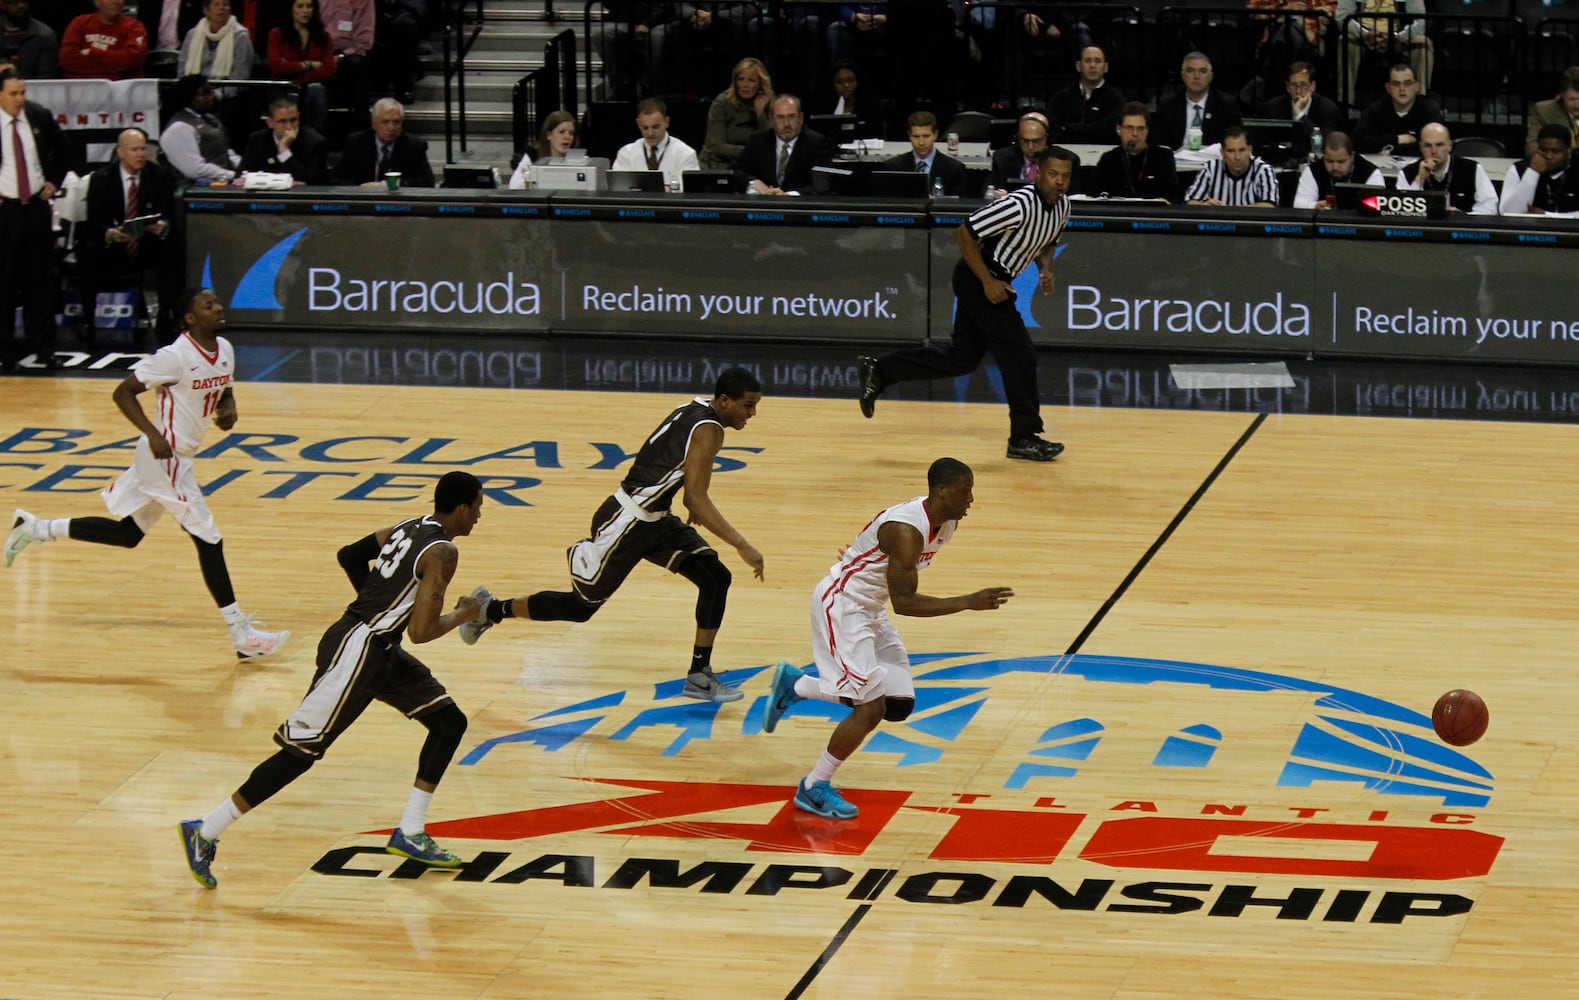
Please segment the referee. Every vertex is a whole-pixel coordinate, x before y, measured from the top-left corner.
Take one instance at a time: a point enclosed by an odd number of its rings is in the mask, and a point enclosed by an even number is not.
[[[953,377],[973,372],[986,352],[991,351],[1001,374],[1010,414],[1007,458],[1044,462],[1054,460],[1065,446],[1043,439],[1037,376],[1037,357],[1020,312],[1012,283],[1034,260],[1040,271],[1039,289],[1044,296],[1054,291],[1054,248],[1071,211],[1067,194],[1078,158],[1066,149],[1051,145],[1037,155],[1035,181],[977,210],[955,232],[961,256],[951,279],[956,298],[955,323],[950,346],[900,350],[880,357],[860,356],[862,386],[860,405],[864,417],[873,417],[876,400],[887,386],[900,382]]]

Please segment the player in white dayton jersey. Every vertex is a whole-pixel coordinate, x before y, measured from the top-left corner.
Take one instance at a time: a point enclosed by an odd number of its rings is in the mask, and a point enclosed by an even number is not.
[[[225,310],[211,290],[200,288],[186,291],[177,306],[186,330],[173,342],[137,364],[130,375],[116,386],[112,397],[123,414],[143,435],[136,443],[133,463],[102,496],[110,513],[120,520],[102,517],[47,519],[18,508],[3,553],[7,568],[27,545],[65,538],[135,548],[167,510],[195,542],[203,578],[229,628],[237,657],[244,660],[277,652],[291,633],[260,630],[236,602],[223,552],[222,539],[197,480],[192,462],[211,422],[227,432],[238,421],[234,392],[235,361],[233,345],[219,334],[225,327]],[[157,392],[157,415],[151,421],[136,396],[152,388]]]
[[[928,470],[928,494],[888,508],[870,521],[814,590],[811,608],[815,676],[780,661],[774,673],[762,729],[771,733],[789,706],[808,698],[845,704],[853,710],[835,729],[819,762],[797,786],[793,801],[802,810],[830,818],[853,819],[859,812],[831,783],[835,773],[882,721],[901,722],[913,711],[915,696],[908,654],[885,608],[890,602],[898,615],[926,617],[1000,608],[1013,594],[1011,587],[990,587],[955,597],[932,597],[918,592],[918,574],[951,537],[973,502],[973,474],[968,466],[952,458],[940,458]]]

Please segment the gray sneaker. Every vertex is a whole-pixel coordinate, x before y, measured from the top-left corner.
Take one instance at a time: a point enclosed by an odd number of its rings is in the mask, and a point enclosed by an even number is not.
[[[493,623],[484,618],[464,623],[459,628],[460,635],[463,642],[468,645],[474,645],[485,631],[492,627]],[[479,585],[470,595],[481,603],[485,612],[488,603],[494,598],[488,587]]]
[[[743,698],[743,691],[725,684],[709,667],[701,671],[690,672],[687,677],[681,692],[683,696],[699,700],[715,702],[731,702]]]

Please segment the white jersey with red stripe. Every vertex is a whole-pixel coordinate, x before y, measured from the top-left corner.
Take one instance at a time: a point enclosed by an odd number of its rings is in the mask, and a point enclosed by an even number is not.
[[[146,387],[157,391],[157,412],[152,419],[177,455],[190,456],[196,453],[214,417],[219,401],[226,389],[232,386],[235,373],[234,348],[227,339],[218,336],[215,352],[206,352],[189,333],[183,332],[176,340],[138,363],[131,372]]]
[[[927,568],[936,552],[952,538],[958,521],[950,520],[934,525],[924,505],[925,497],[917,497],[883,510],[866,525],[817,587],[816,596],[826,609],[833,610],[835,604],[844,601],[869,611],[881,611],[889,601],[888,574],[888,556],[879,547],[878,534],[881,527],[891,521],[913,526],[921,535],[923,546],[915,567],[918,571]]]

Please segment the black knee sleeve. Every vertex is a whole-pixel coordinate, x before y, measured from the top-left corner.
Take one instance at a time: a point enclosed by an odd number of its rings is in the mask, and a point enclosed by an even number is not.
[[[117,521],[102,517],[88,517],[71,519],[69,530],[70,538],[77,540],[129,548],[135,548],[145,536],[132,517],[128,516]]]
[[[417,774],[418,780],[437,785],[450,763],[467,729],[467,718],[453,703],[447,703],[418,719],[428,730],[428,735],[420,752]]]
[[[256,767],[246,781],[238,790],[240,797],[251,807],[257,807],[306,772],[314,763],[313,759],[281,749]]]
[[[575,594],[567,592],[540,592],[530,596],[527,600],[527,608],[529,619],[541,621],[560,621],[585,622],[591,619],[601,605],[588,603]]]
[[[716,629],[720,627],[724,616],[727,601],[727,594],[732,581],[732,573],[719,559],[715,552],[707,552],[686,558],[674,571],[696,585],[699,591],[696,606],[696,624],[699,629]]]
[[[885,704],[884,720],[890,722],[900,722],[908,718],[913,711],[915,703],[913,698],[906,698],[886,697]]]

